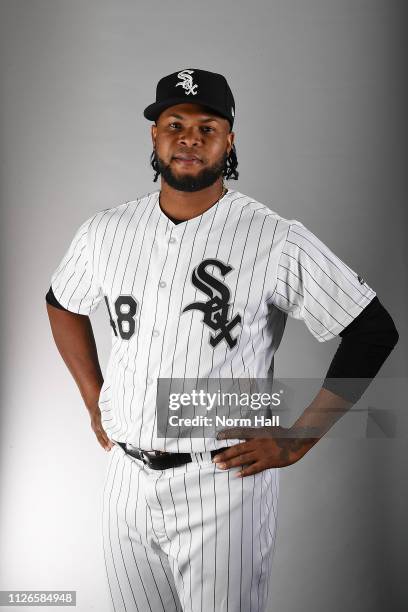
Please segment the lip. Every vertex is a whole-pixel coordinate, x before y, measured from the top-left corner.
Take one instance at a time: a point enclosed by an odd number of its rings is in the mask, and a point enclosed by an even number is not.
[[[199,164],[202,162],[196,158],[187,159],[179,158],[175,157],[174,160],[178,163],[186,165],[190,165]]]
[[[174,159],[179,162],[186,163],[192,163],[196,162],[201,163],[201,159],[198,156],[194,155],[182,154],[178,154],[180,155],[175,155],[173,159]]]

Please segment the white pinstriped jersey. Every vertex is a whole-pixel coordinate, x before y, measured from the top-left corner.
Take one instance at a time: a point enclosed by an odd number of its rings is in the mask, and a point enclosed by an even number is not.
[[[104,300],[110,312],[112,348],[99,399],[103,426],[109,437],[145,449],[166,450],[172,452],[201,452],[236,443],[240,440],[219,441],[207,438],[156,438],[156,384],[158,378],[270,378],[274,354],[280,343],[288,315],[303,320],[312,334],[321,342],[337,336],[376,295],[372,288],[299,221],[285,219],[265,205],[231,188],[223,198],[202,214],[190,220],[175,224],[160,210],[158,190],[140,198],[93,214],[79,227],[59,266],[52,275],[51,286],[58,301],[71,312],[90,315]]]

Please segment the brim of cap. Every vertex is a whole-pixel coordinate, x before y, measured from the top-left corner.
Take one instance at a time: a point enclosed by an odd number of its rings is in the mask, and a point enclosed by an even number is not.
[[[215,111],[219,114],[226,119],[231,122],[231,118],[225,115],[222,109],[219,108],[213,104],[209,104],[209,103],[202,99],[194,99],[188,100],[184,97],[173,97],[175,98],[170,98],[163,102],[156,102],[150,105],[145,108],[143,113],[145,118],[154,121],[156,121],[159,115],[165,110],[171,106],[178,104],[188,103],[189,102],[205,106]]]

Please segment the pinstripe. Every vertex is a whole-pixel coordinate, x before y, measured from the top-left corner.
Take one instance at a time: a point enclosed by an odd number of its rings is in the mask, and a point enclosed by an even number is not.
[[[201,585],[200,594],[200,611],[202,612],[203,608],[203,589],[204,577],[203,573],[204,567],[204,535],[203,512],[202,498],[201,481],[201,472],[199,469],[198,474],[198,484],[200,499],[200,505],[201,527],[201,547],[200,545],[201,551],[201,576],[200,587]]]
[[[75,268],[80,258],[82,253],[85,249],[85,245],[81,250],[76,259],[74,263],[74,270],[71,274],[66,281],[63,289],[60,293],[60,299],[63,299],[64,294],[70,281],[75,275],[76,273]],[[85,275],[85,270],[82,274],[81,278]]]
[[[340,302],[339,302],[325,289],[316,280],[313,274],[296,258],[292,255],[285,253],[285,255],[296,262],[299,268],[307,273],[313,283],[314,282],[320,289],[324,293],[331,299],[336,302],[336,305],[340,307],[342,310],[348,314],[348,310],[344,309]],[[360,305],[354,300],[343,290],[344,294],[353,301],[354,305]],[[338,288],[339,284],[334,281],[333,282]],[[330,278],[326,272],[322,270],[327,277]],[[290,268],[284,268],[291,271]],[[304,280],[302,276],[302,281],[304,284]]]
[[[94,269],[97,270],[97,274],[98,278],[101,278],[100,272],[101,262],[101,258],[103,250],[106,234],[109,226],[112,220],[117,216],[117,212],[123,207],[123,204],[115,209],[108,211],[110,214],[108,219],[106,223],[104,224],[102,236],[100,240],[100,246],[98,254],[98,261],[97,265],[93,264]],[[113,247],[111,242],[110,249]],[[120,215],[119,218],[120,221],[122,215]]]
[[[260,293],[260,298],[257,306],[252,318],[252,321],[248,322],[249,326],[249,333],[247,341],[242,349],[243,353],[245,352],[247,347],[250,342],[252,347],[253,360],[256,361],[256,354],[254,346],[254,342],[252,334],[252,327],[255,320],[260,310],[264,303],[262,296],[264,295],[265,282],[266,278],[266,271],[267,267],[265,265],[265,269],[262,280],[262,287]],[[260,246],[261,238],[266,219],[269,216],[274,216],[272,215],[265,215],[262,225],[258,241],[256,255],[256,259],[258,258],[259,246]],[[247,305],[249,299],[250,293],[250,289],[252,284],[254,268],[253,268],[251,276],[247,298]],[[258,317],[258,322],[257,326],[258,338],[260,333],[261,317]],[[260,270],[257,273],[257,279],[259,279]],[[240,336],[239,341],[241,343],[242,336]],[[265,320],[266,318],[266,307],[265,309]],[[275,225],[275,231],[276,229],[276,223]],[[273,243],[273,237],[272,239],[272,245]],[[264,340],[263,336],[262,338],[263,342]],[[269,261],[269,255],[268,258]]]
[[[241,269],[245,251],[247,244],[248,237],[254,217],[255,212],[253,212],[248,226],[244,244],[244,248],[242,249],[242,253],[236,278],[236,282],[234,290],[234,298],[232,301],[231,312],[234,312],[235,301],[236,291],[238,283],[240,276]],[[234,378],[234,374],[232,366],[233,358],[230,361],[231,375],[230,373],[231,378]],[[238,353],[239,344],[236,344],[234,352]],[[245,318],[245,313],[243,313],[243,319]],[[243,362],[244,372],[245,370],[245,366]],[[244,320],[242,320],[241,326],[243,324]],[[232,249],[232,243],[231,245],[231,251]],[[233,237],[235,238],[236,233]]]
[[[127,224],[123,233],[123,237],[121,242],[119,251],[116,262],[116,265],[112,273],[112,286],[114,286],[115,280],[125,241],[126,237],[129,227],[135,216],[138,211],[138,205],[140,200],[135,201],[137,202],[132,202],[133,206],[133,211],[128,220]],[[136,227],[136,230],[140,222],[140,219]],[[122,277],[122,284],[123,280],[124,275]],[[106,270],[109,268],[106,266]],[[133,239],[134,241],[135,233]],[[133,243],[132,240],[131,247]],[[126,269],[126,266],[123,267]],[[113,240],[112,245],[113,247]]]
[[[137,562],[132,539],[130,535],[130,527],[128,524],[128,536],[131,543],[133,557],[134,557],[135,564],[138,569],[139,576],[141,584],[147,600],[149,608],[152,612],[157,612],[152,610],[149,599],[149,595],[143,582],[142,579]],[[154,582],[163,610],[163,612],[166,612],[162,597],[159,589],[157,583],[155,576],[150,563],[146,549],[145,549],[146,562],[150,570],[153,582]],[[139,497],[140,487],[140,478],[141,470],[137,470],[137,495],[134,514],[134,524],[136,524],[136,520],[137,508],[140,496]],[[132,461],[131,466],[131,471],[135,464]],[[146,542],[147,540],[147,528],[146,530]],[[147,513],[145,513],[146,521],[147,519]],[[139,540],[141,543],[141,536],[139,536]],[[125,515],[126,517],[126,510]]]
[[[258,606],[261,607],[263,603],[262,599],[260,600],[261,579],[263,574],[263,570],[264,556],[262,552],[262,538],[261,540],[262,533],[262,529],[261,527],[259,534],[260,537],[259,542],[261,561],[261,570],[259,574],[258,581]],[[261,495],[261,502],[259,506],[260,512],[260,526],[264,523],[262,515],[262,511],[266,509],[266,505],[263,502],[263,488],[264,474],[265,473],[261,472],[261,481],[260,485]]]
[[[129,500],[131,483],[132,479],[132,468],[134,464],[132,461],[129,465],[130,475],[129,474],[128,489],[127,498],[124,513],[124,519],[127,527],[128,539],[131,548],[134,564],[139,577],[140,583],[143,589],[150,611],[154,612],[151,607],[149,600],[149,595],[143,582],[142,576],[137,562],[136,555],[134,549],[134,544],[132,540],[130,533],[130,526],[127,520],[127,511]],[[137,496],[137,500],[138,502],[139,494],[139,489],[138,487]],[[161,600],[160,592],[158,591],[160,599]],[[148,559],[146,553],[146,559]],[[153,572],[152,574],[154,579]],[[154,581],[156,585],[157,586],[156,582]],[[137,508],[137,502],[136,503]],[[132,591],[133,594],[133,588]]]
[[[296,232],[291,225],[291,232],[300,236],[305,240],[314,246],[315,249],[329,261],[332,266],[333,266],[343,275],[344,279],[348,281],[353,286],[353,290],[357,291],[360,295],[364,296],[365,295],[358,286],[351,282],[351,278],[354,280],[354,273],[351,269],[345,262],[338,259],[331,258],[308,237],[300,232]],[[350,276],[346,276],[345,270],[348,271]],[[334,282],[332,277],[329,278]],[[341,286],[338,287],[343,290]]]
[[[81,276],[77,283],[77,284],[72,292],[70,298],[68,299],[68,303],[69,305],[71,301],[79,287],[83,277],[84,277],[85,273],[85,269]],[[83,297],[86,297],[86,293],[85,296]],[[68,285],[68,280],[67,283]],[[72,278],[71,276],[70,278]]]
[[[214,211],[211,221],[210,230],[207,235],[205,244],[204,249],[203,258],[205,258],[205,253],[207,248],[208,242],[209,237],[219,205],[219,200],[216,205],[213,207]],[[191,313],[190,320],[190,324],[187,345],[186,357],[185,361],[184,370],[184,377],[186,373],[186,367],[190,342],[190,337],[193,320],[193,313]],[[199,355],[198,368],[196,378],[197,381],[199,377],[199,372],[201,352],[201,348],[202,344],[200,342],[200,350]],[[197,298],[197,289],[195,289],[194,298],[195,302]],[[201,340],[203,336],[203,328],[202,326],[201,335]],[[199,228],[201,223],[201,219],[198,227]],[[206,445],[204,441],[204,446],[206,449]],[[186,282],[186,277],[185,279],[184,287]],[[193,449],[191,444],[191,446],[191,452]]]
[[[164,328],[162,336],[162,343],[164,342],[166,334],[169,312],[167,311]],[[180,255],[181,248],[177,254],[176,264],[170,287],[172,289],[174,281],[175,274]],[[162,280],[163,272],[168,255],[168,249],[167,247],[165,261],[161,269],[159,280],[159,282]],[[156,294],[156,306],[154,320],[154,327],[156,323],[157,309],[157,305],[159,289],[158,287]],[[152,430],[151,445],[153,445],[153,435],[154,429],[156,425],[156,411],[154,414],[154,421]],[[160,354],[159,369],[158,367],[159,375],[160,377],[162,358],[163,354],[161,350]],[[150,339],[148,360],[148,364],[149,364],[152,335],[151,335]],[[186,228],[185,227],[181,239],[181,244],[183,241],[183,239]]]
[[[137,493],[131,533],[129,529],[129,521],[132,515],[128,511],[130,484],[128,480],[128,493],[125,502],[125,496],[119,493],[117,499],[118,508],[117,513],[126,525],[130,542],[131,554],[126,561],[124,554],[122,568],[115,567],[119,574],[118,581],[122,584],[130,579],[126,564],[130,567],[130,560],[134,562],[140,581],[134,584],[133,588],[137,590],[132,606],[127,601],[125,609],[134,610],[134,606],[140,607],[142,596],[146,597],[147,605],[152,612],[158,612],[157,602],[165,612],[169,612],[169,596],[171,596],[172,602],[172,611],[181,610],[175,591],[172,575],[170,571],[171,579],[161,557],[152,552],[156,558],[156,566],[153,570],[146,546],[148,542],[147,512],[151,512],[150,505],[146,503],[144,511],[143,507],[138,510],[141,482],[139,478],[142,474],[142,480],[147,477],[146,473],[143,468],[138,468]],[[121,452],[122,469],[125,469],[126,462],[131,464],[128,473],[132,475],[132,466],[137,466]],[[159,542],[152,518],[151,519],[151,531],[155,536],[155,541]],[[116,546],[120,547],[119,532],[117,528]],[[165,584],[168,589],[168,597],[164,593]],[[144,534],[140,529],[144,522],[145,528]],[[144,566],[144,579],[141,571]],[[150,605],[150,600],[156,602]],[[161,573],[157,572],[160,566]]]
[[[175,525],[175,531],[177,535],[173,540],[169,538],[170,543],[169,550],[169,555],[171,555],[171,546],[173,545],[177,552],[175,559],[175,563],[179,569],[179,565],[178,560],[181,547],[180,542],[181,544],[181,535],[177,525],[177,510],[176,505],[174,502],[173,495],[171,489],[171,482],[172,478],[170,476],[168,479],[168,484],[170,495],[174,509]],[[180,575],[183,586],[183,593],[185,593],[185,589],[184,576],[182,572],[178,570]],[[178,542],[178,549],[177,546],[177,540]]]
[[[143,223],[143,218],[145,213],[148,209],[150,201],[150,198],[149,198],[145,207],[142,211],[140,217],[137,221],[136,227],[134,228],[132,241],[129,248],[129,251],[126,262],[125,264],[124,262],[122,267],[123,271],[120,289],[117,294],[122,294],[124,291],[124,281],[126,272],[129,268],[129,264],[135,241],[139,227],[144,228],[140,225]],[[122,348],[122,356],[118,360],[118,365],[120,365],[123,357],[126,353],[128,355],[129,348],[127,343],[123,343],[118,345],[118,349]],[[134,275],[136,276],[138,269],[140,258],[140,251],[139,256],[135,269]],[[116,268],[115,270],[112,282],[112,286],[113,288],[116,276]],[[117,353],[113,355],[116,359]],[[118,259],[118,265],[121,260]],[[145,230],[143,236],[143,238],[145,234]],[[150,217],[149,217],[147,221],[148,222]],[[142,242],[143,245],[143,239]]]
[[[255,475],[248,476],[248,478],[251,478],[253,484],[252,491],[251,515],[251,540],[252,544],[251,549],[251,570],[250,591],[249,595],[250,601],[250,608],[249,612],[251,612],[252,608],[252,589],[254,573],[254,548],[255,544],[254,535],[254,506],[255,494],[256,482]]]
[[[218,241],[216,252],[216,257],[218,257],[220,244],[222,244],[223,237],[226,226],[228,221],[229,221],[231,214],[231,206],[237,201],[238,201],[243,198],[238,197],[231,200],[230,205],[227,212],[222,228],[219,243]],[[211,358],[211,371],[215,370],[214,369],[214,353],[213,351]],[[218,375],[219,381],[220,379],[220,372],[219,370]]]
[[[155,485],[155,492],[158,504],[159,505],[162,516],[165,535],[169,544],[169,550],[170,550],[172,542],[168,535],[167,530],[164,513],[162,505],[160,501],[159,496],[157,490],[157,485],[158,481],[163,474],[163,471],[158,479],[156,480]],[[183,580],[183,576],[178,568],[178,571],[182,580]]]
[[[181,547],[181,533],[179,529],[178,530],[177,519],[177,509],[176,505],[174,501],[173,494],[171,488],[171,477],[168,482],[169,482],[169,489],[173,505],[176,524],[176,531],[178,535],[178,549],[176,557],[176,562],[178,566],[179,564],[179,558]],[[184,581],[184,575],[182,574],[181,573],[183,585],[183,589],[184,597],[186,594],[186,589]],[[190,578],[191,576],[191,570],[190,572]],[[184,486],[185,484],[185,479],[184,481]],[[174,478],[174,473],[173,476]],[[185,603],[184,606],[185,608]]]
[[[238,284],[238,280],[240,276],[242,265],[244,255],[247,244],[248,237],[254,217],[255,210],[252,215],[251,220],[247,229],[247,233],[245,239],[244,247],[241,258],[237,278],[237,282],[234,289],[234,297],[232,301],[232,312],[234,312],[235,300],[236,296],[236,292]],[[244,375],[247,368],[244,362],[243,353],[241,353],[241,357],[243,368],[242,375]],[[238,354],[239,346],[242,338],[242,334],[240,334],[238,343],[235,347],[235,353]],[[231,371],[231,379],[233,376],[233,370],[232,365],[234,357],[233,355],[230,361]],[[248,371],[249,378],[251,375],[249,371]],[[244,312],[244,318],[245,316],[245,310]],[[247,301],[246,305],[249,303]],[[237,375],[240,376],[240,374]]]
[[[228,556],[227,554],[228,561],[227,584],[227,612],[229,608],[229,590],[230,576],[231,558],[230,560],[231,552],[231,503],[230,480],[230,469],[227,473],[228,479],[227,483],[228,491]]]
[[[147,198],[147,203],[144,209],[142,209],[142,205],[138,206],[140,200],[133,202],[134,206],[134,213],[140,212],[140,217],[135,220],[135,224],[132,241],[129,248],[129,252],[126,261],[122,263],[122,271],[123,269],[121,284],[118,294],[122,293],[125,275],[128,268],[130,256],[131,255],[137,232],[142,221],[143,216],[148,207],[149,198]],[[110,358],[112,362],[117,364],[117,368],[121,365],[122,357],[127,351],[128,345],[125,343],[116,342],[112,349],[112,352]],[[122,246],[112,276],[111,286],[112,288],[112,302],[113,300],[113,296],[117,296],[114,290],[117,271],[122,253]],[[123,238],[122,245],[124,244],[129,226],[127,226]],[[122,356],[118,358],[119,352],[122,352]],[[133,214],[129,222],[134,219]]]
[[[114,476],[112,480],[112,486],[109,494],[108,507],[108,527],[109,543],[112,560],[113,565],[116,578],[121,597],[121,599],[126,610],[125,600],[123,594],[121,587],[115,562],[114,557],[112,546],[111,531],[111,517],[110,513],[111,509],[111,498],[113,489],[115,482],[116,473],[119,462],[119,456],[115,465],[115,469]]]
[[[112,468],[113,462],[113,456],[109,458],[110,460],[103,490],[102,499],[102,538],[104,557],[105,567],[108,583],[110,593],[115,612],[116,608],[114,604],[114,597],[113,597],[111,581],[107,563],[108,554],[107,554],[105,538],[106,538],[105,533],[106,528],[105,525],[106,503],[107,488],[111,475]]]
[[[116,224],[112,239],[108,256],[105,267],[105,273],[101,283],[105,282],[107,270],[108,270],[110,258],[112,253],[113,246],[115,242],[115,239],[120,222],[122,218],[128,210],[131,203],[127,201],[126,206],[127,207],[123,209],[123,211],[119,217]],[[125,229],[121,247],[122,249],[124,237],[125,239],[126,230]],[[105,229],[106,230],[107,229],[107,225]],[[128,226],[130,221],[129,219]],[[102,242],[103,244],[103,239]]]
[[[140,322],[142,315],[144,303],[145,303],[143,299],[147,280],[147,274],[144,280],[143,289],[141,293],[141,299],[140,297],[141,307],[139,313],[139,324],[137,327],[137,333],[136,346],[135,361],[137,360],[137,356],[139,352],[139,346]],[[139,253],[138,261],[133,279],[132,288],[132,294],[135,288],[136,274],[139,265],[141,253],[143,248],[146,235],[146,230],[143,234],[143,238]],[[132,395],[130,401],[130,406],[132,405],[135,389],[135,371],[134,369],[132,380]],[[156,237],[157,227],[159,220],[158,218],[155,228],[154,233],[154,238]],[[149,220],[155,210],[152,208],[148,218]],[[140,438],[136,445],[140,447]],[[143,413],[142,411],[142,425],[143,423]],[[129,360],[129,351],[128,353],[128,362]],[[152,252],[150,249],[150,257]],[[146,380],[145,385],[146,387]],[[153,241],[152,244],[153,247]]]
[[[264,295],[267,275],[272,249],[274,245],[276,231],[280,220],[276,220],[271,243],[268,251],[268,255],[265,267],[265,272],[263,276],[263,282],[262,286],[261,295]],[[251,328],[262,306],[264,305],[266,310],[266,300],[265,303],[262,299],[258,302],[258,306],[254,314],[253,318],[251,322]],[[243,350],[245,350],[248,343],[251,341],[253,350],[253,357],[255,362],[256,356],[251,333]],[[261,331],[262,337],[262,345],[265,345],[265,340],[263,327]],[[258,334],[261,321],[262,316],[259,316],[258,323]],[[265,217],[276,216],[273,214],[265,215]]]
[[[298,291],[285,279],[278,277],[278,281],[281,282],[282,282],[288,287],[301,298],[304,298],[304,294]],[[293,275],[294,273],[288,268],[287,267],[288,272],[291,272]],[[279,265],[279,267],[285,267],[283,266]]]
[[[127,424],[125,413],[125,405],[123,400],[121,403],[119,396],[119,390],[122,390],[124,396],[126,388],[125,383],[126,370],[123,368],[120,370],[118,370],[117,374],[118,382],[114,385],[118,389],[117,400],[115,407],[116,409],[115,413],[116,413],[118,421],[114,428],[112,428],[112,436],[116,439],[120,438],[120,435],[116,435],[122,430],[123,426]]]
[[[326,330],[331,333],[334,338],[334,334],[326,327],[324,325],[321,320],[316,317],[310,310],[308,310],[306,306],[303,306],[304,310],[319,322],[322,327],[325,327]],[[296,306],[296,303],[292,303],[285,295],[276,290],[275,293],[277,295],[284,298],[288,303],[291,307]],[[309,324],[309,328],[313,329],[316,335],[320,336],[319,332],[316,330]]]
[[[235,305],[236,291],[242,265],[243,257],[250,227],[251,223],[252,225],[253,215],[252,217],[246,234],[244,249],[243,249],[236,278],[237,278],[235,285],[233,289],[233,298],[231,301],[231,311],[234,312]],[[237,233],[238,228],[241,222],[242,213],[245,207],[242,206],[240,215],[237,224],[235,228],[233,240],[231,242],[229,257],[230,259],[231,255],[233,246]],[[225,349],[225,355],[224,362],[228,363],[227,354],[228,356],[228,349]],[[234,376],[231,368],[231,372],[226,376],[233,378]],[[251,201],[247,205],[255,203]],[[234,347],[236,352],[237,345]],[[223,366],[221,364],[220,372]]]
[[[274,281],[274,287],[272,293],[271,291],[271,295],[266,298],[266,304],[269,304],[273,299],[275,295],[278,283],[277,273],[276,271],[276,275],[271,274],[272,278]],[[286,234],[284,240],[280,242],[282,242],[281,247],[280,254],[278,257],[278,268],[282,257],[286,242],[288,239],[290,228],[290,223],[287,229]],[[270,261],[270,256],[271,250],[268,255],[268,266]],[[271,263],[273,264],[273,259]]]
[[[190,252],[189,264],[188,268],[190,265],[194,250],[197,233],[200,226],[200,222],[193,236],[193,241]],[[179,337],[179,329],[181,318],[179,318],[176,325],[175,344],[176,349]],[[188,272],[187,270],[184,279],[181,297],[181,302],[183,302],[184,295],[185,289],[187,282],[187,276]],[[185,377],[187,359],[188,353],[188,346],[185,353],[184,372]],[[174,361],[172,361],[170,373],[170,377],[173,378],[174,366]],[[171,289],[173,286],[176,270],[174,270],[171,285]],[[177,440],[177,452],[179,452],[179,448],[178,439]],[[168,317],[166,317],[166,323],[165,332],[167,329],[167,325]],[[159,377],[161,373],[161,359],[160,362]],[[183,241],[184,235],[184,231],[180,240]],[[192,451],[192,447],[190,447],[190,451]],[[187,221],[185,230],[188,224]],[[191,330],[191,324],[190,327]],[[156,414],[155,417],[156,420]]]
[[[194,316],[193,310],[189,312],[188,317],[189,315],[189,327],[187,337],[187,349],[185,354],[184,367],[184,371],[183,375],[185,376],[186,372],[186,367],[188,360],[188,354],[190,350],[190,343],[191,333]],[[207,234],[203,251],[202,256],[201,254],[202,259],[205,259],[206,248],[208,244],[209,234]],[[199,224],[197,231],[194,236],[194,247],[195,245],[195,241],[202,219],[200,219]],[[194,293],[193,301],[197,301],[197,288],[195,288]],[[184,282],[183,288],[185,288],[186,283],[187,279],[187,273]],[[198,372],[196,378],[198,380]],[[214,220],[214,216],[212,220]]]
[[[233,370],[232,365],[235,357],[240,355],[243,369],[245,372],[245,365],[243,355],[244,355],[244,351],[239,352],[240,346],[243,336],[241,333],[238,340],[238,345],[236,349],[236,354],[231,360],[231,373]],[[247,310],[248,305],[251,292],[251,288],[254,275],[255,266],[253,266],[251,272],[246,299],[244,310],[244,315]],[[265,223],[266,215],[262,221],[262,225],[259,232],[256,250],[253,260],[255,263],[258,259],[258,255],[262,232]],[[251,330],[249,321],[248,320],[249,332],[249,336],[247,340],[247,344],[251,341]],[[258,303],[257,307],[256,312],[258,312],[262,301],[262,296]],[[255,317],[255,312],[252,318],[252,323]],[[254,212],[250,222],[252,223],[253,217],[255,213]],[[265,274],[264,277],[265,280]]]
[[[91,266],[92,270],[96,270],[95,259],[97,254],[96,249],[98,230],[104,217],[109,214],[110,210],[105,210],[100,216],[97,225],[95,229],[94,236],[92,252],[91,259]]]
[[[268,571],[268,575],[271,576],[271,567],[273,562],[275,551],[275,547],[278,528],[278,511],[277,507],[278,499],[278,486],[277,482],[278,480],[279,474],[278,470],[274,469],[272,473],[273,481],[272,485],[270,489],[271,499],[271,503],[273,507],[274,519],[274,526],[273,541],[272,550],[270,556]],[[267,586],[266,600],[268,600],[269,594],[269,580]]]
[[[306,252],[303,248],[298,245],[296,245],[298,249],[302,252],[312,261],[316,269],[318,269],[345,294],[345,296],[351,300],[355,305],[359,305],[345,290],[341,285],[337,282],[312,258],[310,254]],[[300,258],[295,257],[289,253],[283,252],[287,257],[295,261],[299,269],[307,272],[310,277],[319,287],[322,291],[332,299],[333,299],[329,292],[324,289],[322,285],[321,285],[316,281],[314,276],[306,266],[302,264]],[[336,300],[337,305],[342,308],[341,304]],[[316,270],[313,271],[316,273]]]
[[[217,556],[218,534],[218,523],[217,502],[217,498],[215,486],[215,482],[214,473],[217,470],[215,465],[214,468],[212,480],[214,496],[215,516],[214,515],[215,533],[214,559],[214,579],[213,602],[213,608],[215,612],[216,606],[216,591],[217,569]]]
[[[174,597],[173,587],[169,581],[167,573],[165,570],[161,557],[159,557],[160,562],[162,566],[163,572],[168,582],[173,598],[176,608],[177,606],[176,600]],[[148,505],[149,512],[150,516],[151,526],[152,524],[152,530],[155,534],[156,538],[158,538],[157,534],[153,525],[153,521],[151,511],[150,505]]]
[[[135,288],[135,284],[136,274],[137,274],[146,236],[146,228],[144,228],[143,235],[139,251],[133,279],[132,286],[130,293],[133,295]],[[135,369],[134,367],[132,377],[132,395],[128,406],[131,406],[133,401],[135,386]],[[126,350],[126,354],[127,360],[125,368],[125,373],[129,366],[130,352],[129,343],[124,343]],[[137,333],[136,348],[135,363],[136,361],[137,353],[139,345],[139,336],[140,326],[137,324]],[[127,386],[123,384],[123,394],[122,398],[123,414],[125,409],[125,395]],[[125,430],[130,431],[126,419],[124,415],[124,424],[126,424]],[[152,209],[148,217],[148,221],[149,221],[154,209]],[[140,300],[143,305],[143,298],[144,288]],[[128,260],[129,260],[133,244],[132,240],[132,246],[129,252]],[[121,422],[119,433],[122,431],[123,425]],[[140,311],[139,313],[139,320],[140,318]],[[149,199],[149,205],[150,203],[150,197]],[[122,281],[123,282],[123,276]]]
[[[61,276],[61,282],[55,287],[56,291],[55,295],[58,297],[58,300],[63,301],[65,300],[64,295],[70,281],[80,269],[81,266],[77,263],[83,259],[82,254],[87,252],[87,234],[94,217],[91,218],[91,219],[84,223],[78,231],[80,232],[85,225],[87,226],[87,231],[81,234],[78,240],[74,239],[71,249],[73,249],[72,256],[68,258],[66,264],[62,268],[72,269],[71,275],[66,278],[64,289],[60,294],[59,290],[64,278],[65,277]],[[93,275],[91,272],[91,277],[89,281],[89,285],[87,290],[81,287],[81,298],[77,308],[74,307],[73,310],[79,312],[83,301],[88,294],[92,285]],[[75,288],[70,297],[66,303],[66,307],[70,308],[70,304],[81,283],[82,279],[85,277],[86,267],[85,267]],[[75,255],[76,247],[82,243],[84,242],[79,254],[74,263],[72,261]],[[62,274],[62,269],[59,270],[58,277]],[[55,277],[53,281],[55,284]],[[72,264],[69,267],[68,264]],[[85,260],[84,265],[86,266]]]
[[[267,511],[268,516],[270,515],[271,511],[271,507],[269,506],[268,499],[268,487],[267,489],[267,493],[265,499],[265,503]],[[273,535],[271,531],[269,522],[268,521],[267,525],[270,537],[273,539]],[[272,503],[273,514],[275,519],[275,511],[273,505]],[[262,475],[266,478],[265,472],[262,472]],[[269,486],[269,491],[271,491],[271,489]],[[268,472],[269,475],[272,473]]]
[[[230,205],[227,212],[222,228],[219,243],[218,241],[216,252],[216,257],[220,256],[219,255],[219,250],[220,244],[222,244],[224,232],[228,222],[231,216],[231,207],[236,201],[240,202],[238,201],[244,198],[239,196],[238,197],[231,200]],[[211,358],[211,372],[214,371],[214,357],[215,355],[213,351]],[[218,371],[218,379],[221,380],[220,372],[221,368],[219,368]]]
[[[313,299],[316,303],[318,303],[321,308],[326,311],[333,320],[340,325],[342,325],[340,321],[332,314],[330,312],[311,292],[306,288],[305,287],[305,292],[309,294]],[[347,314],[349,314],[346,310]]]
[[[124,472],[125,468],[125,464],[123,462],[122,468],[120,485],[118,494],[116,502],[116,515],[117,537],[117,541],[119,545],[120,552],[124,569],[125,569],[126,577],[129,584],[129,587],[132,594],[133,600],[138,612],[139,609],[137,605],[135,595],[132,584],[131,580],[130,580],[122,548],[120,535],[119,530],[119,517],[118,506],[122,491],[123,479]]]
[[[138,269],[141,255],[146,235],[146,228],[143,233],[142,243],[139,250],[139,254],[133,278],[131,293],[133,294],[134,289],[135,285],[136,274]],[[127,424],[124,413],[124,406],[125,392],[126,388],[123,384],[123,395],[122,406],[124,419],[119,424],[119,429],[112,431],[112,435],[115,435],[122,430],[123,424]],[[129,406],[131,406],[133,401],[135,386],[135,382],[134,371],[132,379],[132,395]],[[137,347],[136,352],[135,359],[136,361],[139,344],[138,340],[140,328],[141,327],[137,326]],[[127,356],[128,358],[126,368],[128,367],[129,361],[129,345],[125,342],[125,346],[127,350]],[[144,288],[143,290],[141,300],[143,305],[143,298]],[[149,214],[149,219],[152,214],[153,210]],[[146,285],[146,278],[145,283]]]
[[[211,220],[211,223],[209,231],[207,235],[204,249],[203,258],[207,257],[206,256],[206,252],[208,245],[209,236],[210,236],[217,213],[219,207],[219,203],[218,201],[214,208],[214,214]],[[200,365],[202,350],[202,343],[204,332],[204,325],[201,328],[201,337],[199,353],[198,366],[196,380],[198,380],[200,376]],[[191,313],[190,324],[190,331],[192,323],[193,316]],[[196,300],[197,294],[197,288],[195,291],[194,300]],[[186,361],[187,363],[187,358]]]
[[[183,482],[186,501],[187,507],[187,518],[189,533],[190,534],[189,545],[188,561],[189,573],[190,584],[189,585],[190,600],[191,610],[193,606],[192,599],[192,572],[190,560],[191,556],[192,536],[192,532],[190,524],[190,510],[188,501],[188,497],[186,483],[186,473],[183,476]]]
[[[325,328],[325,330],[331,334],[331,337],[335,337],[335,334],[324,325],[321,320],[317,317],[305,306],[304,305],[304,310],[309,314],[317,321],[321,324],[321,326]],[[320,333],[316,331],[315,334],[321,337],[321,335]],[[311,328],[311,325],[308,326]]]
[[[70,248],[72,252],[71,256],[64,261],[67,255],[65,255],[61,263],[56,269],[54,273],[54,290],[58,290],[59,285],[57,282],[62,273],[71,262],[76,252],[77,245],[81,243],[83,238],[87,235],[87,230],[81,234],[76,238],[74,238],[73,242]],[[79,232],[83,226],[78,230]]]
[[[242,608],[242,574],[243,556],[244,532],[243,527],[244,505],[244,488],[243,490],[244,484],[242,477],[241,480],[241,514],[240,539],[241,543],[240,552],[240,578],[239,582],[240,588],[240,612]]]

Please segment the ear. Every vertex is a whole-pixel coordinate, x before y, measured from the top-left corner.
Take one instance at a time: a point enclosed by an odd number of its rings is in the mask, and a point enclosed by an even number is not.
[[[231,132],[227,134],[227,139],[228,143],[227,148],[227,154],[229,155],[234,144],[235,137],[235,133],[233,132]]]
[[[151,134],[153,146],[154,150],[155,149],[156,143],[157,130],[157,126],[156,124],[152,124],[151,129]]]

